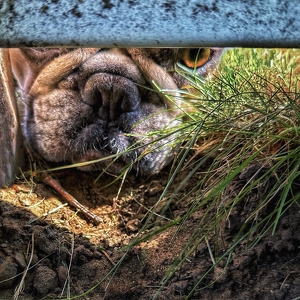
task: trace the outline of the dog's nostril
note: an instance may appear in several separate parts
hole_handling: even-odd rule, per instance
[[[110,119],[113,121],[117,119],[117,117],[122,113],[120,111],[116,110],[110,110]]]
[[[109,111],[108,107],[107,107],[101,106],[103,107],[100,107],[98,111],[98,115],[101,119],[105,120],[109,120]]]
[[[91,103],[89,104],[97,107],[100,107],[101,106],[103,101],[102,100],[102,96],[100,91],[99,90],[95,90],[97,91],[94,91],[94,93],[92,93],[90,101]]]
[[[86,97],[85,96],[84,102],[91,106],[99,118],[106,121],[113,121],[117,119],[124,111],[131,111],[130,100],[127,96],[126,99],[122,93],[123,92],[113,90],[109,91],[103,89],[94,91]]]
[[[103,97],[101,91],[100,91],[97,89],[96,89],[86,92],[86,91],[82,93],[82,98],[83,102],[84,102],[89,105],[95,107],[95,110],[103,105]]]

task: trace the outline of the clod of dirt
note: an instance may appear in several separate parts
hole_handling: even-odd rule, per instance
[[[46,295],[50,292],[52,291],[53,287],[56,287],[57,283],[58,277],[55,271],[46,266],[41,265],[37,267],[36,271],[36,275],[34,279],[33,286],[36,291],[37,295]]]
[[[16,268],[18,267],[16,263],[14,263],[11,257],[0,257],[0,289],[8,288],[11,287],[17,274],[18,269]]]

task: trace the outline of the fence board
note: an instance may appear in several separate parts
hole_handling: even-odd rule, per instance
[[[126,47],[130,46],[155,47],[233,46],[264,47],[300,47],[299,35],[300,21],[300,6],[298,0],[250,0],[221,0],[149,0],[145,1],[131,0],[80,0],[76,1],[62,0],[1,0],[0,5],[0,46],[4,47],[21,46],[51,46],[55,45],[72,46],[87,46]]]

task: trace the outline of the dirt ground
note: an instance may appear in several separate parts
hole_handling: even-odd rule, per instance
[[[125,246],[132,242],[146,221],[149,211],[158,200],[167,182],[169,172],[168,168],[159,174],[150,178],[136,179],[132,174],[126,178],[119,194],[120,180],[106,187],[115,178],[108,175],[95,182],[96,174],[83,173],[74,169],[56,172],[52,174],[71,195],[103,219],[98,225],[94,225],[74,209],[65,204],[64,200],[50,187],[38,180],[31,186],[23,181],[17,182],[14,186],[0,190],[0,299],[13,299],[14,290],[23,282],[23,289],[18,299],[64,299],[71,296],[79,296],[79,299],[143,300],[152,299],[184,300],[199,280],[212,266],[208,245],[213,248],[215,236],[213,234],[207,243],[202,243],[193,250],[163,288],[159,288],[167,271],[191,238],[206,209],[197,211],[180,226],[174,226],[135,246],[126,252]],[[244,299],[300,299],[300,208],[296,205],[287,211],[279,223],[277,233],[264,235],[258,244],[248,250],[245,243],[238,244],[228,268],[222,260],[194,290],[190,299]],[[230,213],[230,227],[225,221],[218,236],[224,249],[220,248],[219,253],[231,244],[248,211],[264,196],[253,190],[253,197],[248,198]],[[167,224],[168,220],[184,214],[193,198],[193,193],[183,201],[173,201],[165,215],[166,219],[160,219],[157,229]],[[177,199],[192,190],[201,176],[200,172],[195,174],[175,197]],[[189,170],[185,169],[177,176],[163,201],[166,202],[171,193],[182,181]],[[155,209],[158,214],[161,208],[159,204]],[[153,217],[148,224],[152,224],[157,219]],[[140,234],[146,234],[150,227]],[[213,217],[213,211],[208,213]]]

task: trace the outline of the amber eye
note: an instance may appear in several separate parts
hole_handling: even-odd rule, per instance
[[[204,65],[208,62],[211,57],[211,49],[209,48],[194,48],[190,49],[184,49],[182,53],[181,60],[182,63],[189,68],[198,68]]]

